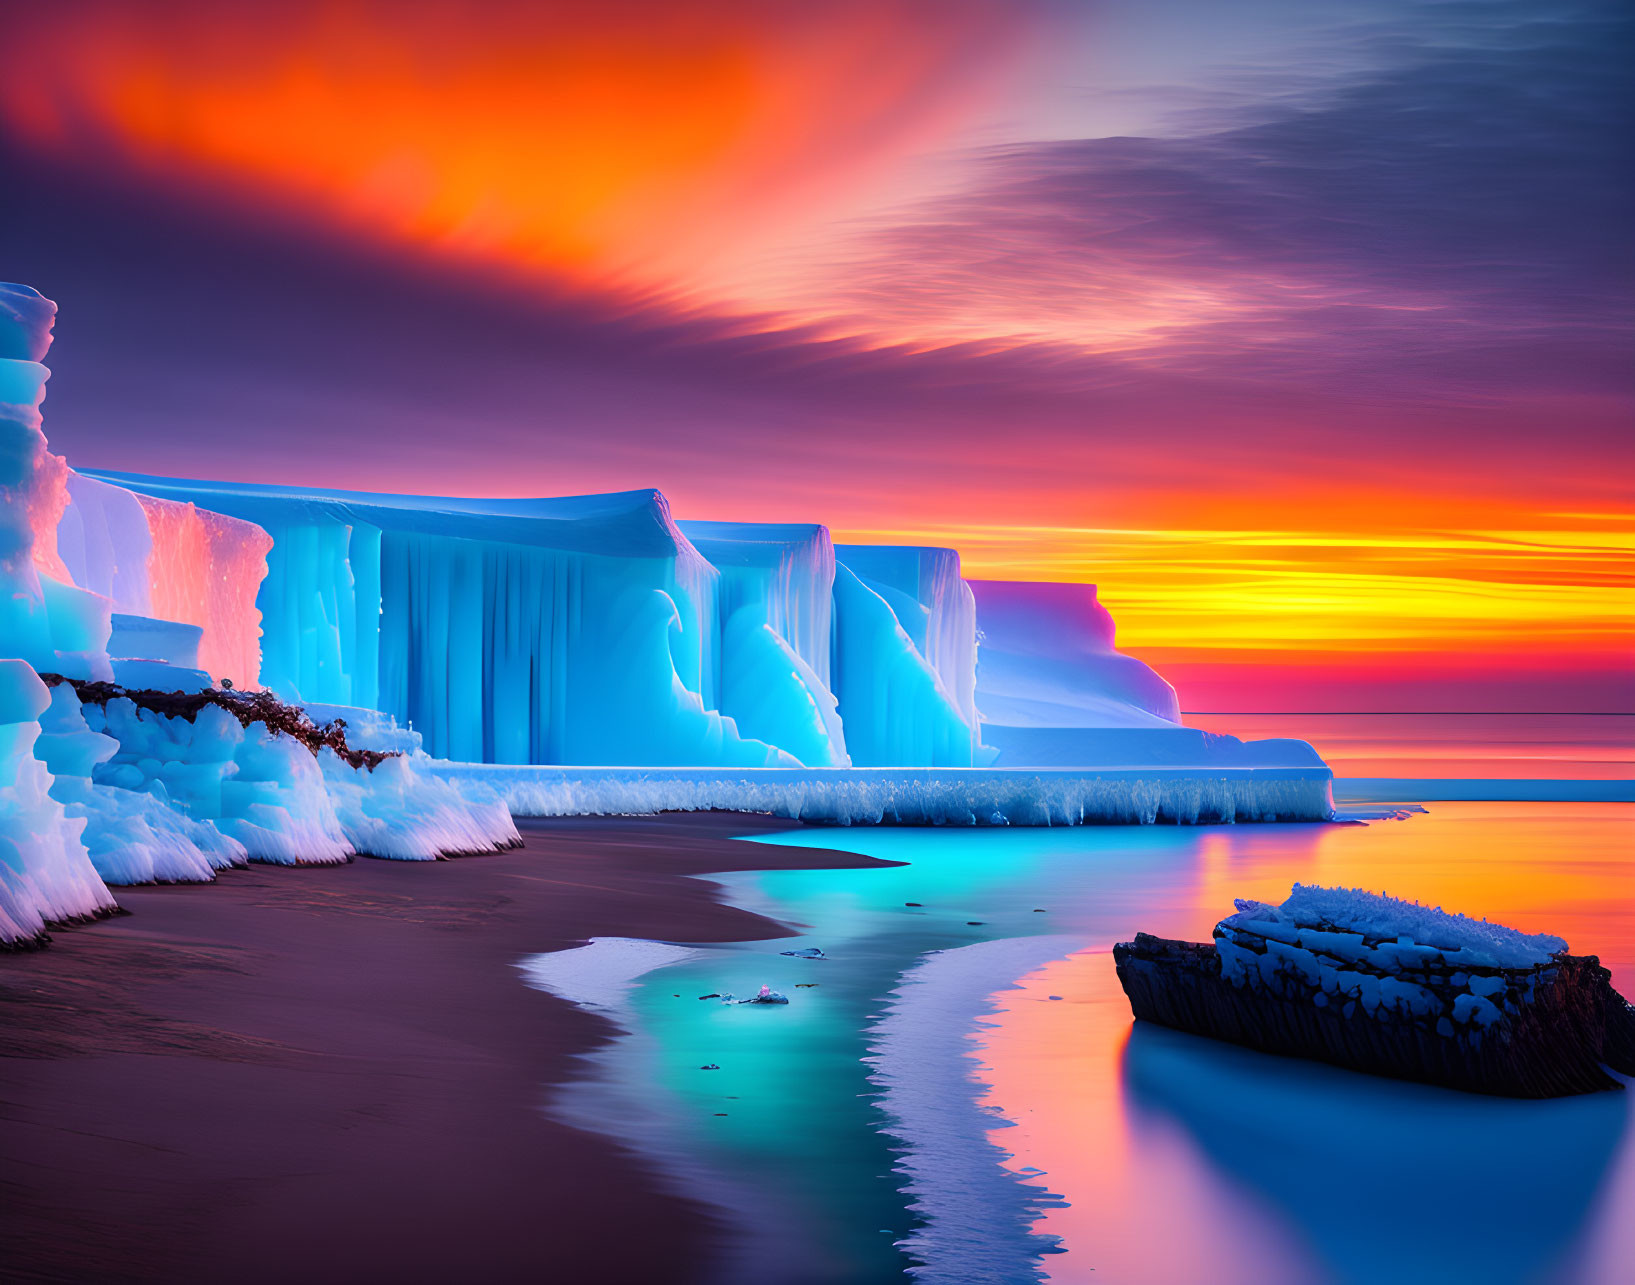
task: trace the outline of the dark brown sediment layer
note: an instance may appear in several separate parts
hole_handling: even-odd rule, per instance
[[[56,933],[48,950],[0,957],[0,1278],[7,1281],[340,1282],[680,1281],[703,1278],[727,1233],[707,1207],[670,1194],[617,1145],[554,1120],[542,1109],[579,1055],[610,1038],[608,1022],[522,984],[515,965],[522,957],[604,934],[686,941],[745,940],[786,935],[777,923],[717,902],[709,885],[685,874],[735,869],[884,864],[835,851],[732,843],[731,836],[793,827],[766,817],[707,815],[522,822],[523,848],[451,862],[356,861],[346,866],[229,870],[215,884],[119,889],[128,917]]]

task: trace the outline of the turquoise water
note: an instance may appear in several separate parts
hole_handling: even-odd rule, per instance
[[[1635,1145],[1626,1093],[1539,1104],[1480,1099],[1276,1059],[1132,1024],[1106,952],[1136,931],[1201,938],[1238,896],[1279,900],[1295,880],[1378,888],[1567,937],[1576,950],[1600,953],[1627,994],[1635,990],[1635,805],[1457,803],[1405,820],[1372,824],[1046,830],[797,830],[763,842],[839,847],[906,864],[886,869],[749,872],[715,877],[731,900],[798,928],[798,938],[705,949],[637,980],[618,1018],[632,1033],[596,1057],[558,1108],[639,1148],[686,1191],[713,1201],[745,1236],[721,1278],[780,1283],[901,1280],[910,1267],[926,1281],[1292,1282],[1414,1280],[1555,1281],[1611,1285],[1635,1258]],[[723,1005],[711,992],[753,993],[763,982],[790,997],[788,1006]],[[809,945],[829,953],[822,961],[779,955]]]

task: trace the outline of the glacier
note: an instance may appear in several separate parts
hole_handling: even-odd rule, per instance
[[[422,773],[429,757],[417,744],[369,754],[351,750],[338,723],[322,731],[276,698],[234,694],[228,676],[254,689],[261,661],[261,619],[256,606],[275,541],[259,525],[185,501],[144,495],[75,473],[47,447],[41,414],[55,306],[29,287],[0,283],[0,756],[0,949],[42,944],[51,928],[116,912],[110,885],[211,880],[218,870],[254,860],[296,865],[343,861],[358,853],[411,860],[495,849],[521,842],[509,813],[495,794],[478,784],[463,789]]]
[[[4,941],[31,941],[50,924],[107,912],[112,884],[197,880],[246,861],[309,865],[370,856],[423,860],[518,842],[511,816],[712,808],[760,811],[833,824],[1059,824],[1311,819],[1330,816],[1329,769],[1304,741],[1244,742],[1182,726],[1175,691],[1141,661],[1121,653],[1094,586],[967,580],[955,549],[834,543],[823,524],[676,519],[661,491],[508,499],[420,496],[73,469],[48,448],[41,414],[55,305],[26,286],[0,285],[0,651],[16,663],[6,752],[18,776],[8,801]]]

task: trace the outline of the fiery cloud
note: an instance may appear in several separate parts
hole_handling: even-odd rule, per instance
[[[284,209],[472,259],[541,271],[574,284],[672,291],[704,287],[823,215],[839,213],[903,154],[945,136],[1016,41],[1023,11],[991,0],[831,0],[817,6],[727,0],[692,6],[621,0],[594,5],[504,2],[474,6],[435,0],[303,0],[278,6],[182,0],[143,6],[99,1],[43,6],[8,23],[0,112],[13,132],[44,148],[101,153],[180,183],[232,189]]]

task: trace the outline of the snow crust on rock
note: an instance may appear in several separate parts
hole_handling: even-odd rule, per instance
[[[1538,966],[1569,947],[1563,939],[1545,934],[1526,934],[1505,926],[1386,895],[1355,889],[1296,884],[1283,904],[1275,907],[1239,899],[1236,913],[1221,922],[1231,926],[1276,925],[1319,933],[1352,933],[1385,945],[1374,952],[1383,962],[1395,959],[1399,966],[1413,966],[1424,962],[1418,952],[1392,950],[1396,945],[1432,948],[1447,955],[1457,952],[1459,961],[1482,967],[1516,969]]]

